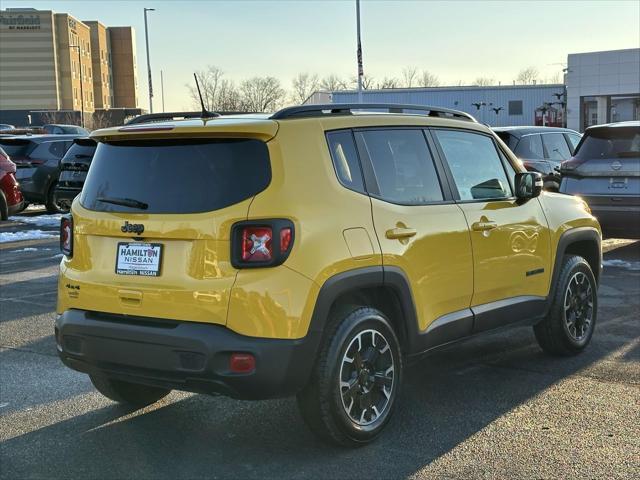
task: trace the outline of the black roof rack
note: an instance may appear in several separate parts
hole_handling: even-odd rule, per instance
[[[446,108],[421,105],[401,104],[355,103],[357,104],[338,103],[334,104],[303,105],[284,108],[274,113],[270,118],[276,120],[299,118],[318,117],[330,115],[352,115],[354,111],[365,110],[381,110],[390,113],[409,113],[420,112],[420,114],[432,117],[442,117],[477,122],[473,116],[465,112]]]

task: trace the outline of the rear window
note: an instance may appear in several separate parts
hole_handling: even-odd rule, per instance
[[[74,142],[67,151],[64,156],[65,161],[66,160],[87,159],[91,159],[95,152],[97,145],[94,143],[82,143]]]
[[[0,141],[0,145],[6,153],[8,155],[11,157],[25,157],[32,150],[34,146],[32,142],[28,140],[14,139],[9,139]]]
[[[264,142],[251,139],[226,139],[228,140],[151,141],[100,143],[97,148],[81,195],[81,203],[85,208],[96,211],[162,213],[198,213],[220,209],[240,202],[264,190],[270,182],[271,174],[268,150]],[[113,201],[129,205],[114,204]]]
[[[599,128],[592,131],[587,131],[575,155],[576,159],[585,160],[603,158],[611,158],[640,157],[640,127],[614,127],[612,128]]]

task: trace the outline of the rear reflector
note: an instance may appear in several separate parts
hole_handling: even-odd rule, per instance
[[[230,358],[229,368],[231,372],[236,373],[250,373],[255,371],[255,358],[253,355],[246,353],[233,353]]]
[[[73,253],[73,220],[71,216],[66,216],[61,218],[60,231],[60,248],[63,254],[67,256],[67,257],[71,257]]]

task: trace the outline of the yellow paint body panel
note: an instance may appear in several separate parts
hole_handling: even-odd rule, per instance
[[[218,211],[185,215],[111,213],[88,211],[75,199],[72,208],[74,223],[74,255],[62,260],[58,288],[58,313],[74,309],[218,324],[246,336],[294,339],[306,336],[321,287],[331,276],[361,267],[398,266],[409,278],[421,331],[439,317],[475,305],[519,295],[547,295],[557,242],[565,230],[583,225],[600,230],[596,220],[585,211],[580,199],[549,193],[522,206],[512,201],[406,207],[387,203],[347,189],[337,181],[324,132],[335,129],[383,126],[448,126],[488,132],[483,125],[442,118],[399,115],[358,115],[276,121],[255,117],[231,117],[206,121],[192,120],[159,124],[173,126],[170,130],[154,131],[153,124],[130,130],[104,129],[91,134],[98,141],[175,138],[256,138],[266,142],[269,151],[272,174],[271,185],[254,197]],[[236,270],[230,263],[230,231],[235,221],[285,217],[295,224],[295,240],[288,260],[280,267]],[[123,222],[144,223],[144,241],[163,244],[161,274],[158,278],[115,275],[117,242],[132,241],[132,235],[120,232]],[[467,227],[485,216],[500,224],[488,237]],[[409,239],[388,239],[384,232],[397,227],[416,228],[416,236]],[[523,271],[545,268],[545,274],[523,279]],[[516,170],[521,170],[513,156],[506,151]]]

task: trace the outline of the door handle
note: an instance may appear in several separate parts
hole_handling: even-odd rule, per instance
[[[417,231],[411,228],[401,228],[399,227],[397,228],[390,229],[386,231],[386,238],[391,239],[400,239],[412,237],[416,235]]]
[[[472,230],[477,231],[488,231],[497,228],[497,223],[495,222],[489,221],[486,221],[482,222],[476,222],[472,224]]]

